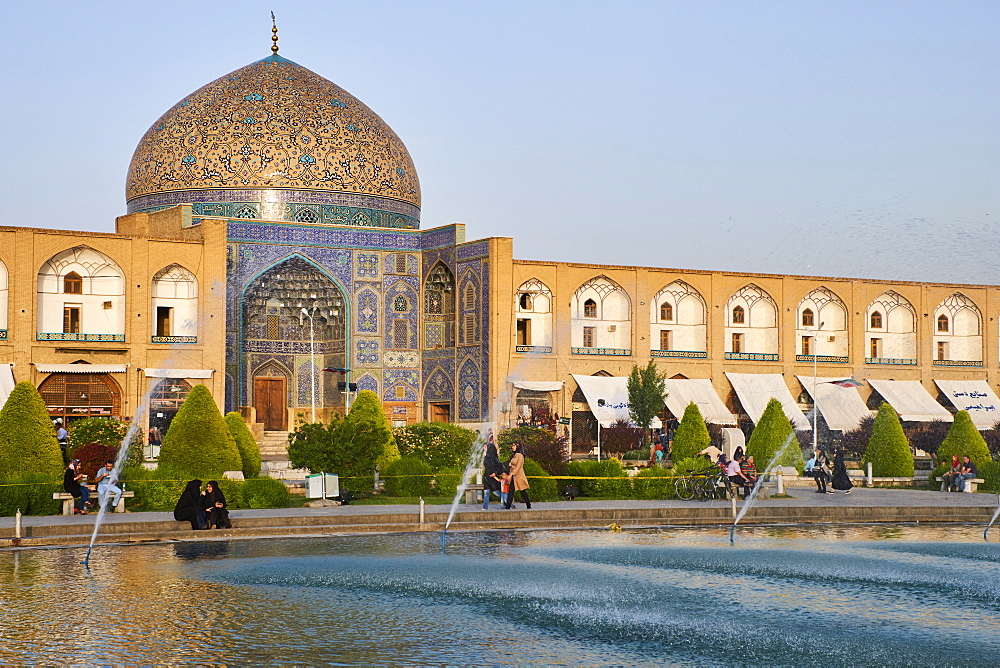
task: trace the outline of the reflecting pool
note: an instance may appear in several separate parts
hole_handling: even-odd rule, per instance
[[[154,545],[95,547],[88,570],[80,564],[85,548],[0,552],[0,663],[397,663],[472,664],[539,663],[732,665],[737,664],[830,665],[995,665],[1000,652],[1000,544],[983,542],[981,526],[943,528],[901,527],[740,528],[733,547],[724,528],[651,531],[558,531],[449,533],[447,553],[441,554],[440,534],[370,535],[303,539],[187,542]]]

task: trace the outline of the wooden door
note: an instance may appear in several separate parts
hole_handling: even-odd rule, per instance
[[[450,403],[430,403],[430,422],[445,423],[450,422]]]
[[[264,430],[271,431],[283,431],[287,430],[286,389],[286,379],[282,377],[274,378],[259,378],[254,378],[254,404],[258,419],[264,424]]]

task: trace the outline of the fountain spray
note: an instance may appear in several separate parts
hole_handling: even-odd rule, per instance
[[[457,507],[463,494],[465,493],[469,479],[472,475],[482,464],[484,453],[484,448],[486,443],[493,440],[493,430],[489,429],[487,439],[483,439],[481,434],[474,442],[459,484],[444,528],[441,536],[442,552],[444,552],[446,541],[446,532],[457,511]]]
[[[795,439],[795,434],[791,433],[787,438],[785,442],[772,458],[758,479],[751,491],[750,495],[746,498],[739,512],[734,521],[730,531],[730,543],[734,545],[734,536],[736,527],[738,523],[742,518],[755,503],[759,490],[765,481],[771,474],[774,467],[785,452],[792,444]]]
[[[998,494],[998,505],[997,509],[989,522],[983,532],[984,540],[988,540],[987,536],[989,529],[993,524],[1000,516],[1000,494]]]

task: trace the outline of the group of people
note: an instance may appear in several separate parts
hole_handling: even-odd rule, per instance
[[[80,459],[72,459],[64,471],[63,490],[74,497],[74,514],[86,514],[91,506],[90,499],[90,490],[87,484],[87,476],[82,471]],[[120,501],[122,490],[114,476],[114,460],[107,460],[104,466],[98,469],[95,478],[98,493],[99,507],[105,506],[109,496],[113,501],[107,507],[109,512],[114,510]]]
[[[745,455],[742,446],[737,446],[731,460],[723,453],[717,454],[717,463],[736,490],[743,488],[743,499],[748,498],[757,482],[758,478],[754,457]]]
[[[816,493],[835,494],[835,490],[850,494],[853,488],[853,484],[847,472],[843,448],[837,448],[834,453],[832,473],[827,455],[822,449],[815,450],[812,456],[805,464],[804,473],[813,477],[817,486]]]
[[[967,454],[959,459],[958,455],[953,455],[951,461],[950,470],[944,474],[945,490],[950,491],[971,491],[966,482],[967,481],[978,477],[978,471],[975,464]]]
[[[177,503],[174,510],[174,516],[177,521],[189,521],[193,530],[232,528],[225,497],[217,481],[206,482],[204,491],[202,491],[202,480],[195,479],[188,482]]]
[[[483,506],[483,510],[488,510],[491,494],[495,494],[499,497],[502,509],[510,509],[514,507],[514,493],[520,491],[521,499],[527,510],[532,508],[528,493],[529,486],[524,471],[524,447],[521,443],[514,446],[512,456],[506,464],[500,461],[496,447],[491,434],[484,447]]]

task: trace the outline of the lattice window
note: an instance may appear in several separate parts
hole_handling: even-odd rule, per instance
[[[400,274],[407,274],[407,256],[404,254],[396,254],[394,258],[395,268],[395,273]]]
[[[594,347],[595,331],[595,327],[583,327],[583,347]]]
[[[883,327],[883,320],[882,315],[879,311],[875,311],[871,313],[870,320],[870,329],[879,329]]]
[[[938,317],[937,322],[937,332],[949,332],[949,320],[948,316],[942,314]]]
[[[732,320],[733,324],[745,324],[745,311],[742,306],[735,306],[732,311]]]
[[[733,333],[731,341],[732,353],[743,353],[743,333]]]
[[[275,315],[267,315],[265,339],[274,340],[279,339],[280,333],[279,322],[279,316]]]
[[[814,326],[814,314],[812,310],[807,308],[801,312],[801,323],[803,327],[810,327]]]
[[[408,348],[409,338],[409,328],[407,320],[398,319],[393,321],[392,330],[392,347],[395,349],[404,349]]]
[[[476,292],[474,286],[471,284],[467,284],[464,292],[463,299],[464,307],[463,305],[464,310],[469,311],[475,310],[476,306]]]
[[[402,295],[397,295],[393,301],[393,307],[394,311],[399,312],[407,312],[409,309],[409,303],[406,297]]]
[[[584,317],[593,318],[597,318],[597,304],[593,299],[589,299],[584,302]]]
[[[402,400],[406,398],[406,387],[402,385],[397,385],[395,389],[395,396],[398,400]]]
[[[672,350],[671,343],[671,330],[660,330],[660,350]]]
[[[81,276],[75,272],[71,272],[64,277],[64,293],[69,294],[83,294],[83,281]]]
[[[474,314],[466,314],[463,318],[463,340],[465,344],[470,344],[476,342],[476,319]]]
[[[310,223],[314,223],[318,221],[319,217],[312,209],[304,208],[298,211],[295,216],[295,220],[299,222]]]
[[[444,265],[440,263],[430,273],[425,284],[425,313],[431,315],[447,315],[454,314],[455,306],[455,285],[454,278],[450,270]]]
[[[668,302],[663,302],[660,307],[660,319],[664,321],[673,321],[673,308],[672,304]]]
[[[234,214],[233,217],[239,219],[258,219],[258,213],[256,208],[248,205],[240,207]]]

